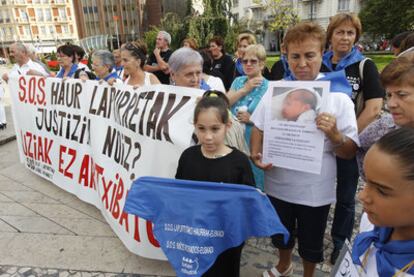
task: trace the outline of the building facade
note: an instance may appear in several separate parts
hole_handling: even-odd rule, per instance
[[[0,47],[4,49],[8,48],[11,44],[17,41],[21,41],[25,43],[33,43],[39,52],[47,52],[56,51],[56,46],[68,42],[77,41],[78,37],[72,3],[70,0],[1,0],[0,11]],[[0,51],[0,55],[4,55],[6,51]]]
[[[232,12],[239,21],[241,20],[247,23],[248,28],[256,34],[259,42],[263,44],[268,51],[279,51],[277,33],[270,31],[267,27],[267,23],[272,20],[272,16],[269,11],[264,8],[267,2],[272,0],[263,0],[259,1],[251,0],[233,0]],[[293,0],[289,1],[285,0],[285,5],[290,5],[297,13],[300,20],[310,20],[318,23],[326,29],[329,23],[329,18],[334,15],[341,12],[347,12],[358,13],[361,8],[361,0]]]
[[[118,48],[120,43],[134,39],[141,36],[142,30],[143,13],[146,0],[73,0],[77,22],[77,26],[82,46],[87,49],[95,48]]]

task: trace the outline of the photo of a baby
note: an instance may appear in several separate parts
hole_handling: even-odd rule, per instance
[[[318,92],[310,88],[295,88],[285,92],[281,95],[274,97],[279,104],[279,108],[275,110],[273,114],[273,118],[279,120],[286,121],[290,121],[302,123],[311,123],[315,120],[321,101],[321,97]]]

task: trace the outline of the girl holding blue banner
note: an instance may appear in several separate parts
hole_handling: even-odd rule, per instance
[[[364,166],[366,181],[365,188],[359,193],[359,198],[369,219],[375,226],[373,230],[361,233],[356,237],[352,250],[352,260],[359,267],[361,276],[414,276],[414,154],[414,129],[409,127],[402,127],[383,136],[377,143],[372,146],[365,157]]]
[[[254,180],[249,161],[246,155],[235,148],[225,145],[226,132],[231,128],[231,122],[229,118],[229,104],[226,97],[223,93],[216,91],[207,91],[197,105],[194,114],[194,119],[195,133],[198,139],[199,144],[186,149],[181,156],[179,162],[176,175],[176,179],[181,179],[201,181],[219,182],[237,184],[254,185]],[[203,276],[239,276],[240,260],[242,249],[244,242],[241,245],[228,249],[220,254],[213,265]]]

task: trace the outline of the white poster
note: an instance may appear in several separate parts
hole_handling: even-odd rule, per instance
[[[264,163],[271,163],[275,166],[285,168],[316,174],[320,174],[321,170],[323,148],[324,146],[324,133],[317,129],[315,119],[320,110],[326,105],[327,95],[329,92],[329,82],[323,81],[280,81],[269,83],[268,92],[265,97],[269,107],[266,111],[265,120],[263,151]]]
[[[29,169],[63,189],[76,195],[82,200],[94,205],[100,210],[112,228],[130,251],[144,257],[158,259],[166,259],[152,233],[152,224],[135,216],[123,213],[125,199],[132,182],[140,176],[174,177],[180,155],[190,144],[193,131],[192,118],[196,97],[202,94],[201,90],[161,85],[143,87],[136,89],[122,84],[113,86],[92,81],[83,82],[72,79],[65,80],[59,79],[22,76],[9,80],[18,145],[21,160]]]

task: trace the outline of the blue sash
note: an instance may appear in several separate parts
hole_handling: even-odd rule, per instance
[[[372,231],[360,233],[355,239],[352,250],[352,257],[354,264],[362,266],[360,258],[369,248],[373,243],[377,250],[376,255],[376,260],[378,275],[381,277],[393,276],[397,270],[401,269],[411,262],[414,258],[414,240],[408,241],[389,241],[389,239],[393,229],[385,227],[375,227]],[[414,267],[412,267],[406,272],[414,275]]]
[[[352,93],[352,88],[349,83],[346,77],[345,72],[344,70],[341,70],[337,71],[321,73],[320,74],[316,80],[319,81],[330,81],[330,91],[333,92],[339,92],[344,93],[351,97]],[[291,75],[285,78],[284,80],[296,80],[296,79],[292,73]]]
[[[119,78],[122,78],[121,74],[124,68],[122,65],[120,66],[115,66],[115,68],[114,68]]]
[[[78,65],[77,64],[73,64],[67,76],[65,77],[73,77],[74,74],[78,68]],[[65,69],[61,68],[56,76],[58,78],[63,78],[64,76]]]
[[[113,72],[113,71],[105,77],[104,76],[103,80],[107,81],[112,78],[117,79],[119,79],[119,77],[117,73],[118,72]],[[96,76],[96,80],[102,80],[97,76]]]
[[[333,55],[333,51],[331,50],[326,52],[323,56],[323,63],[329,70],[333,71],[337,71],[345,69],[347,67],[364,59],[366,57],[354,46],[350,52],[340,60],[340,62],[336,65],[335,69],[333,69],[332,60]]]
[[[241,185],[148,177],[142,177],[135,181],[127,196],[124,211],[128,213],[137,215],[154,223],[154,233],[162,249],[179,276],[200,276],[210,268],[220,253],[230,248],[238,246],[251,236],[266,237],[276,234],[283,234],[286,243],[289,236],[287,231],[280,221],[278,216],[266,195],[249,186]]]
[[[200,89],[205,90],[206,90],[206,91],[211,89],[211,87],[203,80],[205,79],[201,79],[200,85]]]
[[[241,64],[241,60],[240,58],[236,60],[235,67],[240,76],[244,76],[245,74],[244,70],[243,69],[242,62]]]

